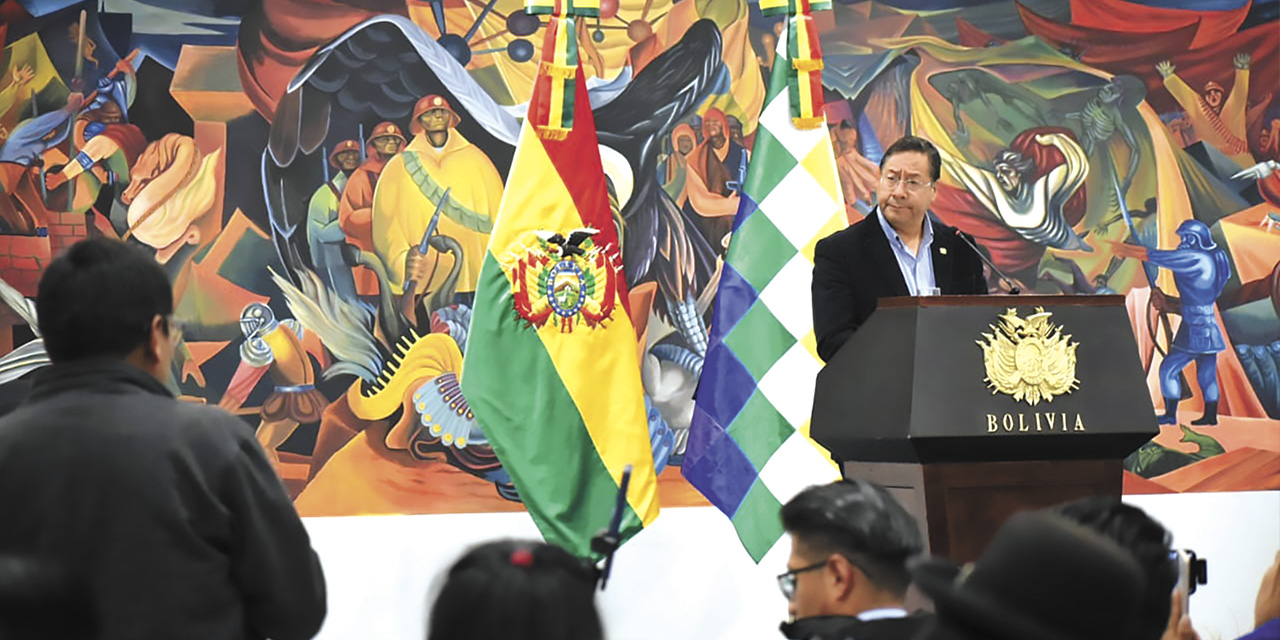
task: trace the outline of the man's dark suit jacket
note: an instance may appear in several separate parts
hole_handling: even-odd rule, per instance
[[[813,314],[818,356],[828,362],[876,308],[879,298],[911,295],[892,248],[877,218],[879,211],[874,211],[864,219],[819,241],[815,247],[812,292]],[[944,295],[986,294],[988,290],[980,256],[957,236],[957,230],[930,218],[934,234],[931,250],[936,285]]]
[[[913,640],[933,630],[937,625],[935,615],[921,610],[901,618],[883,618],[863,621],[855,617],[837,616],[820,616],[799,619],[781,626],[782,635],[790,640]]]

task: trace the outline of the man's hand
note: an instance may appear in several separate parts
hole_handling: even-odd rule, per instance
[[[1175,311],[1171,307],[1169,299],[1163,291],[1156,287],[1152,287],[1150,297],[1152,305],[1157,311],[1164,312]]]
[[[1249,70],[1251,63],[1251,55],[1247,53],[1240,53],[1233,57],[1233,64],[1237,69],[1244,70]]]
[[[405,281],[413,280],[420,285],[424,283],[430,270],[430,263],[427,259],[427,256],[418,252],[416,248],[411,248],[406,258],[405,277]]]
[[[18,87],[21,87],[29,83],[35,76],[34,70],[28,65],[23,65],[20,67],[14,68],[12,72],[13,84]]]
[[[1184,594],[1180,588],[1171,595],[1171,613],[1164,633],[1161,640],[1201,640],[1193,627],[1189,616],[1184,612]]]
[[[1162,78],[1167,78],[1174,74],[1175,67],[1173,63],[1167,59],[1156,64],[1155,67],[1160,74]]]

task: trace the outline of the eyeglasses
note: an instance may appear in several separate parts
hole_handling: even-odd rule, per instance
[[[824,568],[829,564],[829,560],[820,563],[789,571],[777,576],[778,585],[782,593],[787,600],[793,600],[795,593],[797,576],[802,573],[808,572]]]
[[[168,327],[169,331],[168,336],[170,340],[173,344],[177,344],[181,339],[185,328],[185,324],[173,316],[168,316]]]
[[[922,181],[912,178],[904,181],[899,176],[886,174],[881,176],[880,183],[886,188],[891,191],[897,188],[899,184],[902,184],[905,192],[909,194],[913,194],[932,184],[932,181]]]

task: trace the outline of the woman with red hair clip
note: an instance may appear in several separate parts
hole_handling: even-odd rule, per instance
[[[592,565],[559,547],[536,541],[499,541],[479,545],[466,553],[448,570],[430,613],[427,640],[603,640],[604,636],[594,599],[597,573]]]

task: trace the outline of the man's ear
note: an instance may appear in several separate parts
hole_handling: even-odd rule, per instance
[[[859,569],[841,554],[831,554],[828,559],[828,568],[831,573],[834,589],[834,594],[841,600],[848,598],[859,581],[865,578]]]

